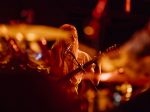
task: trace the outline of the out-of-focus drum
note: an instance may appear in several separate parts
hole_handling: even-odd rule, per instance
[[[28,41],[33,41],[38,40],[43,37],[47,40],[51,40],[64,39],[68,37],[69,36],[69,32],[65,31],[62,30],[54,27],[41,25],[33,25],[21,24],[11,25],[1,24],[0,27],[0,36],[8,37],[7,36],[14,38],[18,35],[22,34]]]

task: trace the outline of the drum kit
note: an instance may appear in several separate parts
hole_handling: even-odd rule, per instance
[[[54,27],[41,25],[33,25],[21,24],[11,25],[1,24],[0,27],[0,35],[1,37],[4,36],[6,37],[7,36],[14,38],[17,38],[17,35],[20,34],[24,35],[25,39],[29,41],[33,41],[40,40],[40,38],[44,37],[45,39],[49,41],[51,40],[64,39],[68,37],[69,33],[70,32],[64,31],[62,30]]]
[[[4,65],[5,65],[11,61],[14,58],[18,60],[19,59],[21,55],[25,55],[22,58],[26,57],[27,58],[31,61],[28,61],[33,63],[28,65],[30,66],[30,67],[35,65],[36,67],[37,65],[39,66],[44,68],[45,63],[48,61],[48,50],[46,47],[47,42],[52,41],[63,39],[65,39],[70,35],[69,32],[65,31],[62,30],[54,27],[41,25],[33,25],[21,24],[11,25],[5,24],[1,24],[0,27],[0,60],[1,66]]]

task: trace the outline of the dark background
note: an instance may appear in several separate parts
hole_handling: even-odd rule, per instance
[[[87,38],[83,31],[83,29],[90,21],[92,17],[91,14],[95,7],[98,1],[99,0],[6,0],[2,1],[2,0],[0,2],[0,23],[9,23],[11,20],[24,21],[27,19],[20,13],[24,10],[29,10],[33,12],[33,20],[29,22],[36,24],[48,25],[52,26],[57,27],[65,23],[70,23],[76,26],[78,30],[79,34],[79,38],[80,42],[84,43],[90,46],[100,50],[104,50],[109,47],[115,44],[120,45],[128,40],[135,31],[144,27],[144,25],[148,22],[150,13],[150,0],[130,0],[132,1],[131,6],[131,10],[130,14],[126,14],[124,10],[124,8],[125,0],[108,0],[107,4],[104,11],[102,18],[100,19],[98,24],[101,26],[101,30],[99,34],[99,38],[95,39],[95,40]]]

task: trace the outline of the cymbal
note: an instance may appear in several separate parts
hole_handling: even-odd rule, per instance
[[[51,40],[66,39],[70,34],[69,32],[62,30],[61,29],[49,26],[39,25],[32,25],[22,24],[10,25],[4,24],[0,24],[0,36],[2,36],[16,38],[17,35],[20,34],[27,40],[30,41],[34,41],[38,40],[42,38],[44,38],[49,41]]]

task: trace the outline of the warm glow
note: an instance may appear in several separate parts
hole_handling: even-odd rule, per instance
[[[131,84],[125,83],[121,86],[120,90],[121,88],[122,93],[126,94],[125,95],[125,99],[127,102],[130,98],[132,94],[132,88]]]
[[[1,25],[0,28],[0,36],[5,36],[7,39],[8,34],[8,30],[6,26],[5,25]]]
[[[128,13],[130,13],[131,9],[131,0],[126,0],[125,7],[125,11]]]
[[[10,43],[15,51],[18,52],[19,50],[17,46],[13,40],[11,40]]]
[[[102,67],[102,70],[105,71],[109,71],[109,72],[114,70],[114,66],[111,61],[108,57],[102,57],[101,63]]]
[[[34,42],[31,42],[30,45],[31,50],[35,51],[36,52],[41,52],[40,45],[39,47],[38,43]]]
[[[86,26],[84,29],[84,33],[87,35],[93,35],[94,34],[94,30],[93,27],[89,26]]]
[[[1,42],[0,45],[0,52],[4,50],[3,49]]]
[[[2,34],[3,32],[4,34],[8,32],[7,28],[5,27],[7,26],[2,25],[0,29],[2,30],[0,30]]]
[[[44,39],[41,39],[42,44],[44,45],[48,44],[47,43],[46,39],[42,38]]]
[[[33,41],[38,40],[36,38],[38,37],[33,33],[27,33],[26,35],[26,39],[29,41]]]
[[[123,73],[124,73],[124,68],[119,68],[118,71],[120,74]]]
[[[22,41],[23,39],[24,38],[22,33],[17,33],[16,36],[16,38],[18,41]]]
[[[116,52],[108,53],[108,55],[106,55],[102,56],[101,60],[102,70],[106,72],[111,72],[119,68],[120,68],[119,71],[121,73],[125,70],[121,67],[124,66],[126,64],[129,57],[127,56],[129,55],[120,51],[117,51],[117,54]]]
[[[99,78],[100,78],[100,81],[106,81],[112,77],[112,73],[102,73]]]
[[[31,41],[41,40],[41,37],[44,37],[47,41],[61,39],[65,39],[69,37],[70,36],[70,32],[65,31],[58,28],[48,26],[40,25],[32,25],[22,24],[10,25],[4,24],[0,24],[0,36],[11,36],[12,38],[16,38],[16,35],[18,35],[18,33],[22,33],[26,40]]]

